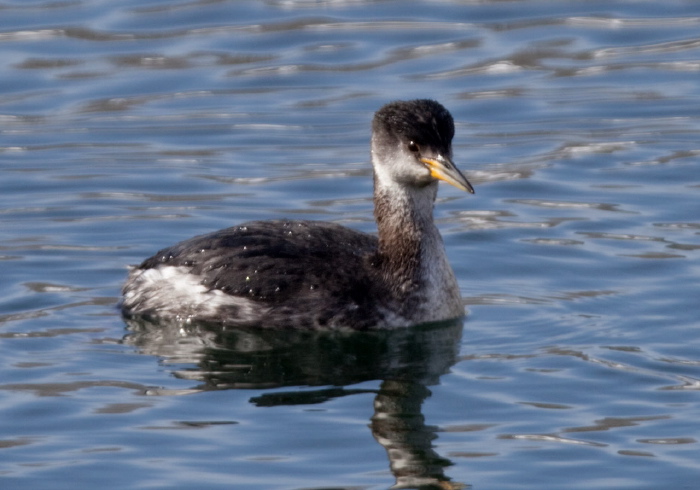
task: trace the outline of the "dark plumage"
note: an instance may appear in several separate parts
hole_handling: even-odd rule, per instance
[[[444,180],[460,188],[473,192],[469,183],[451,163],[451,142],[454,132],[452,117],[444,107],[432,100],[389,103],[377,112],[373,122],[372,151],[375,191],[375,215],[378,226],[378,238],[331,223],[307,221],[265,221],[251,222],[187,240],[160,251],[131,271],[123,290],[122,310],[126,314],[187,321],[196,320],[234,325],[252,325],[264,327],[323,328],[351,328],[394,327],[458,317],[464,313],[456,282],[445,256],[441,238],[432,221],[432,209],[437,189],[437,180]]]

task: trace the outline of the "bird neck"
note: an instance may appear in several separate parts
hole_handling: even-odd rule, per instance
[[[383,274],[389,282],[397,287],[399,292],[406,293],[421,287],[422,280],[426,274],[425,268],[430,266],[434,254],[445,254],[440,235],[433,221],[433,208],[437,190],[437,182],[423,187],[408,187],[391,182],[386,184],[375,176],[374,200],[375,204],[375,218],[377,222],[379,246],[378,250],[379,264]]]

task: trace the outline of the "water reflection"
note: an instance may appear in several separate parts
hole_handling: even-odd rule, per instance
[[[462,320],[392,331],[350,332],[277,331],[242,329],[224,330],[203,325],[158,324],[132,319],[127,321],[130,331],[124,342],[137,347],[144,354],[160,356],[167,362],[192,366],[174,372],[175,376],[197,382],[188,392],[230,389],[265,389],[302,386],[318,388],[265,393],[251,398],[250,402],[258,406],[272,406],[322,403],[328,399],[370,391],[347,388],[362,381],[381,380],[380,388],[374,391],[374,411],[370,425],[373,437],[386,449],[396,489],[452,489],[465,488],[463,484],[450,481],[444,470],[453,463],[434,452],[431,442],[436,438],[437,427],[426,425],[421,406],[430,395],[428,386],[437,384],[441,375],[447,372],[456,360],[462,329]]]

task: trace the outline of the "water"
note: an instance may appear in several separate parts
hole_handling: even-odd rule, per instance
[[[689,1],[646,2],[270,1],[15,1],[0,2],[0,285],[0,475],[2,488],[123,488],[378,489],[442,482],[442,488],[694,488],[697,482],[700,435],[697,412],[700,381],[699,277],[700,3]],[[443,186],[436,214],[470,314],[465,322],[389,332],[359,334],[222,332],[125,324],[115,307],[127,266],[178,240],[247,220],[279,217],[325,219],[372,232],[368,135],[372,112],[391,99],[433,96],[447,106],[456,118],[455,158],[478,189],[474,197]]]

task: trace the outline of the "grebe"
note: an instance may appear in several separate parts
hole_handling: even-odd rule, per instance
[[[122,311],[125,315],[190,322],[197,321],[236,326],[307,328],[393,328],[462,317],[464,309],[456,279],[447,259],[441,236],[433,221],[433,210],[439,179],[474,194],[472,186],[452,162],[453,117],[440,103],[430,100],[391,102],[376,112],[372,124],[371,157],[374,173],[374,214],[378,229],[378,237],[326,222],[281,220],[249,222],[209,234],[195,237],[160,251],[131,270],[123,289]]]

